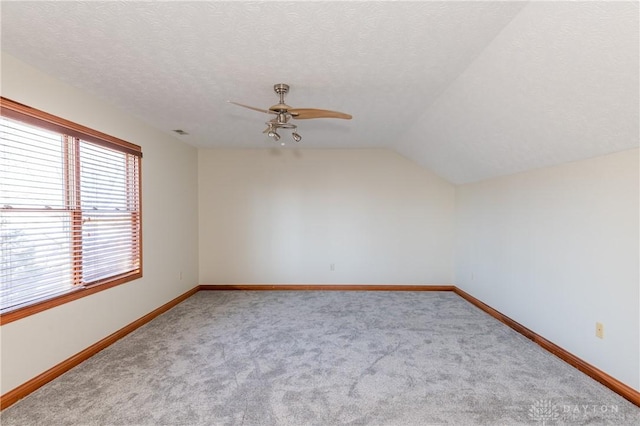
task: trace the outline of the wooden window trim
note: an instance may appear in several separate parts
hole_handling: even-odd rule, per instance
[[[102,283],[96,283],[90,286],[83,286],[72,290],[68,293],[57,296],[53,298],[32,304],[0,315],[0,325],[4,325],[9,323],[67,303],[93,294],[125,283],[142,277],[142,267],[138,272],[134,272],[126,274],[113,278],[106,282]]]
[[[11,100],[4,97],[0,97],[0,107],[2,110],[2,116],[19,120],[26,123],[34,125],[56,132],[64,134],[103,146],[111,148],[115,148],[123,152],[137,156],[142,158],[142,152],[140,146],[128,142],[70,121]]]
[[[142,147],[53,115],[0,96],[0,115],[66,135],[78,139],[116,150],[142,158]],[[141,218],[142,214],[142,163],[138,161],[138,180],[130,184],[138,186],[139,210],[134,217],[134,226],[138,225],[139,245],[138,266],[137,270],[117,275],[86,285],[80,285],[66,293],[0,314],[0,326],[52,308],[108,289],[142,277],[143,273],[143,255]],[[66,173],[78,173],[67,168]],[[78,201],[78,194],[74,194],[74,198]]]

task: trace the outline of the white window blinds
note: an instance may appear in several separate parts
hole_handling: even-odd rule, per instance
[[[9,119],[4,109],[0,122],[0,312],[6,312],[120,278],[141,276],[140,171],[140,153],[133,149],[134,145],[120,146],[96,139],[94,135],[87,135],[87,141],[76,128],[63,133],[64,128],[29,118],[21,122],[19,113]]]

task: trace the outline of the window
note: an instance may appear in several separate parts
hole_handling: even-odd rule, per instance
[[[2,113],[0,119],[0,311],[4,323],[18,318],[13,314],[25,309],[21,317],[142,276],[140,186],[141,148],[135,145],[2,98]]]

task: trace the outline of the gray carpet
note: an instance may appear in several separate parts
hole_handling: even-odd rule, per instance
[[[640,425],[640,409],[450,292],[200,292],[1,413],[2,425],[385,425],[583,425]]]

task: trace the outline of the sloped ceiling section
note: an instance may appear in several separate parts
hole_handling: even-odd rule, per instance
[[[396,147],[401,153],[454,183],[465,183],[597,156],[638,147],[639,141],[639,11],[637,2],[535,2],[527,5],[504,29],[482,53],[417,119]]]
[[[372,2],[2,2],[2,50],[52,76],[88,92],[168,133],[179,128],[190,134],[176,139],[200,147],[271,148],[274,142],[261,133],[268,116],[225,103],[230,100],[265,108],[277,102],[272,84],[283,82],[292,85],[286,102],[295,107],[314,107],[349,112],[354,120],[300,120],[301,148],[352,148],[385,147],[396,150],[456,184],[635,147],[638,143],[638,3],[594,2]]]

